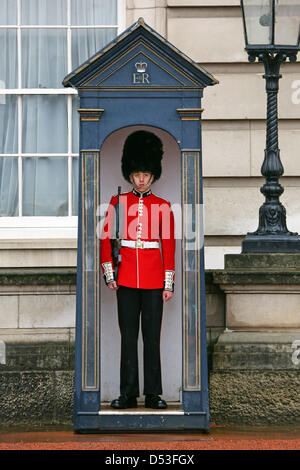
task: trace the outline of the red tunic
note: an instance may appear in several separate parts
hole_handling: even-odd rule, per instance
[[[120,214],[123,213],[123,222],[120,216],[120,237],[125,240],[160,242],[160,248],[135,248],[122,246],[120,250],[121,260],[118,269],[118,275],[117,284],[128,287],[135,288],[150,289],[163,288],[167,277],[173,282],[175,273],[175,248],[174,225],[174,216],[169,202],[155,195],[149,190],[144,194],[134,190],[120,195]],[[112,267],[111,245],[110,239],[113,235],[115,207],[119,196],[115,195],[111,199],[106,215],[102,231],[100,245],[100,263],[104,275],[106,266]],[[110,265],[104,265],[104,263],[111,263]]]

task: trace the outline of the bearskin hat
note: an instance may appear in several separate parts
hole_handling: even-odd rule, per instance
[[[161,175],[161,162],[163,154],[163,148],[161,140],[153,133],[141,130],[133,133],[128,136],[124,144],[121,165],[123,177],[130,183],[130,174],[133,172],[146,171],[151,173],[154,177],[154,181],[158,180]]]

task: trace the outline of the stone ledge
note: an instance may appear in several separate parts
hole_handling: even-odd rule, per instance
[[[298,330],[287,331],[283,331],[247,332],[239,332],[227,330],[219,337],[218,344],[219,346],[226,345],[249,344],[289,344],[298,339],[300,340],[300,329]]]
[[[253,253],[249,254],[225,254],[225,270],[215,270],[211,275],[214,283],[222,285],[230,284],[234,285],[238,284],[243,285],[251,284],[278,285],[282,284],[289,285],[300,285],[300,254],[284,253],[276,253],[260,254]]]
[[[212,360],[212,367],[214,371],[247,370],[281,370],[285,371],[294,370],[299,372],[300,368],[300,356],[298,361],[298,358],[296,349],[300,343],[300,330],[280,332],[251,332],[225,331],[219,337],[214,349]]]
[[[260,271],[240,270],[232,271],[224,270],[224,272],[216,271],[213,275],[213,280],[215,284],[223,285],[226,284],[238,284],[243,285],[252,284],[279,285],[277,284],[296,285],[300,285],[300,272],[284,272],[280,271],[276,272],[275,270],[271,271]]]
[[[0,340],[3,346],[1,356],[0,369],[0,373],[14,371],[41,371],[45,372],[51,370],[74,370],[75,340],[75,333],[74,329],[51,329],[50,327],[48,332],[47,329],[0,329]]]
[[[74,341],[75,337],[75,328],[9,328],[0,328],[0,340],[6,343],[18,344],[19,343],[25,344],[30,343],[43,342],[47,343],[52,342],[63,342]]]
[[[56,342],[55,345],[53,343],[15,344],[6,344],[6,357],[5,364],[0,364],[0,372],[17,371],[41,371],[44,373],[50,370],[56,371],[69,370],[74,370],[74,364],[75,344],[63,343]]]
[[[37,239],[29,238],[20,238],[16,239],[8,238],[7,239],[1,238],[0,241],[0,250],[35,250],[62,250],[66,249],[71,250],[77,249],[77,239],[67,238],[48,238],[35,238]]]
[[[76,284],[76,268],[35,268],[19,269],[15,268],[7,269],[2,268],[0,271],[0,285],[5,285],[7,286],[12,285],[16,286],[31,285],[52,285],[61,284],[65,285]]]
[[[51,283],[52,285],[56,283],[71,284],[76,285],[77,268],[66,267],[56,268],[57,267],[49,268],[40,268],[0,268],[0,285],[26,285],[37,284],[42,285]],[[205,282],[210,285],[211,289],[214,289],[214,278],[215,274],[221,273],[224,271],[222,270],[209,269],[205,271]]]
[[[300,253],[264,253],[260,254],[254,253],[247,253],[243,254],[225,254],[225,269],[221,269],[211,270],[207,275],[207,279],[215,284],[224,285],[232,284],[233,285],[247,285],[252,284],[271,285],[300,285]]]
[[[248,253],[243,254],[229,254],[225,255],[225,270],[215,270],[211,275],[212,279],[215,284],[239,284],[243,285],[252,284],[265,284],[276,285],[280,284],[293,285],[300,285],[300,253],[270,253],[266,254]]]
[[[256,270],[261,269],[268,271],[285,271],[292,272],[296,271],[300,273],[300,253],[247,253],[243,254],[227,254],[225,257],[225,270],[237,270],[242,269],[242,271],[252,269]]]

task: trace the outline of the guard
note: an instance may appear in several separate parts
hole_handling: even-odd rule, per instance
[[[174,217],[170,202],[152,193],[151,185],[160,178],[163,152],[162,142],[155,134],[145,131],[138,131],[129,135],[124,144],[122,159],[122,173],[125,179],[133,185],[132,191],[111,197],[101,236],[100,260],[106,286],[117,293],[118,319],[121,336],[120,396],[111,402],[111,407],[120,409],[137,407],[137,399],[139,395],[138,364],[138,355],[137,348],[140,318],[144,348],[144,382],[145,408],[166,409],[168,404],[160,397],[162,390],[160,351],[160,336],[164,302],[172,298],[174,290],[175,258]],[[122,234],[120,244],[119,262],[117,270],[112,255],[111,244],[115,222],[116,208],[120,208],[123,215],[121,226]]]

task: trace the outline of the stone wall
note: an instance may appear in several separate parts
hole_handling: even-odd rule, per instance
[[[31,428],[42,424],[63,424],[72,422],[73,396],[75,331],[75,296],[76,270],[66,268],[45,268],[39,269],[26,268],[22,269],[0,269],[0,276],[0,393],[0,422],[2,427],[23,424]]]
[[[225,269],[213,273],[213,280],[226,295],[226,329],[219,337],[213,351],[210,378],[211,414],[215,422],[238,424],[262,424],[275,425],[300,423],[300,376],[299,372],[300,366],[300,294],[300,257],[298,253],[267,253],[257,254],[225,255]]]
[[[8,269],[0,271],[0,321],[2,326],[0,333],[0,427],[25,426],[30,428],[43,425],[72,425],[73,415],[74,357],[75,345],[75,309],[76,271],[72,269]],[[208,356],[210,365],[213,346],[224,329],[224,293],[212,281],[212,272],[207,272],[207,332]]]
[[[16,297],[16,303],[21,305],[23,297],[35,290],[36,294],[31,303],[32,308],[37,312],[41,297],[40,292],[48,296],[41,314],[47,323],[47,327],[42,327],[39,315],[29,316],[33,324],[25,326],[19,321],[17,328],[0,328],[0,419],[1,427],[16,427],[24,426],[30,429],[42,426],[72,426],[73,414],[74,362],[75,338],[75,305],[74,301],[76,274],[74,270],[42,270],[34,272],[30,269],[21,271],[9,270],[0,274],[0,283],[1,291]],[[300,423],[300,403],[299,394],[300,376],[299,372],[300,362],[297,348],[300,343],[300,329],[277,331],[269,328],[256,331],[229,330],[226,326],[226,309],[225,294],[219,284],[221,279],[233,280],[225,270],[206,271],[207,341],[209,376],[210,410],[212,423],[241,425],[245,424],[276,425]],[[63,320],[63,314],[59,306],[59,291],[62,296],[68,295],[72,299],[69,320]],[[56,311],[56,327],[50,326],[55,305]],[[6,312],[1,311],[1,318],[10,317],[10,311],[7,306]],[[61,317],[60,328],[57,318]]]
[[[29,429],[45,425],[63,425],[72,423],[73,407],[74,359],[74,343],[73,334],[57,332],[49,334],[40,332],[38,339],[34,333],[26,331],[22,333],[22,338],[3,333],[0,334],[1,341],[5,341],[6,351],[5,364],[0,365],[0,423],[1,428],[20,426],[25,426]]]
[[[210,377],[210,409],[212,421],[218,424],[253,425],[300,425],[300,385],[299,362],[293,359],[295,341],[300,340],[300,332],[240,332],[226,331],[219,337],[218,342],[214,349]]]

